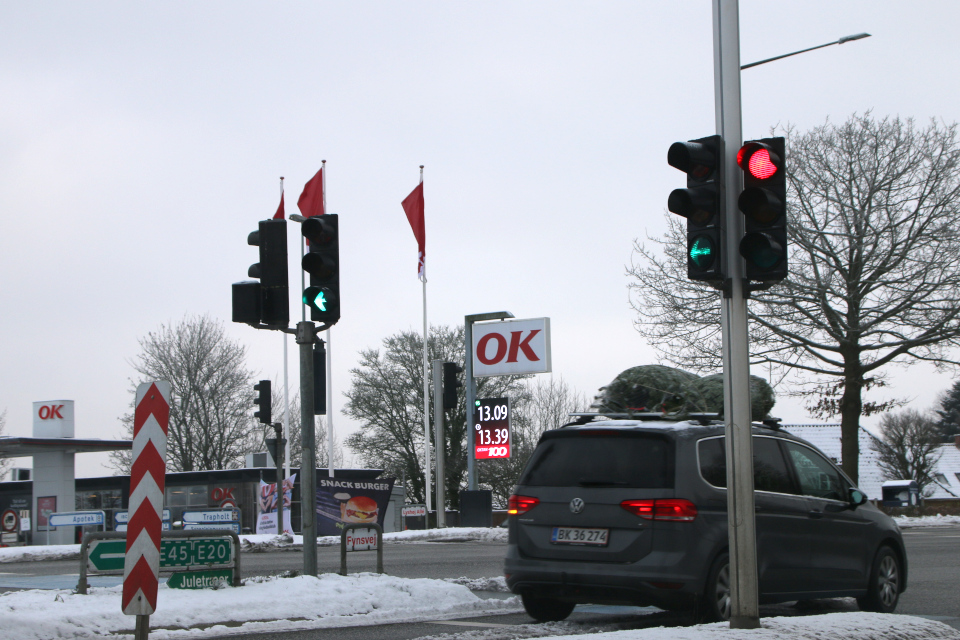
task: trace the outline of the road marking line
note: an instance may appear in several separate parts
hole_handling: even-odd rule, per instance
[[[511,624],[488,623],[460,621],[424,621],[433,624],[458,626],[488,627],[493,628],[502,628],[516,626]]]

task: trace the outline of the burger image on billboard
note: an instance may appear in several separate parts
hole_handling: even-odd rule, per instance
[[[370,497],[362,496],[355,496],[347,501],[344,506],[344,514],[343,521],[353,523],[367,523],[376,522],[378,518],[378,506],[376,501]]]

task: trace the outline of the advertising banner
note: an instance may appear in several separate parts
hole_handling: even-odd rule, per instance
[[[343,480],[335,478],[319,478],[318,482],[317,497],[317,515],[318,535],[340,535],[344,524],[365,523],[377,523],[382,527],[395,478],[385,478],[373,480]]]
[[[277,494],[276,483],[266,483],[260,480],[259,511],[256,527],[256,534],[277,534]],[[296,473],[283,480],[283,506],[284,533],[292,533],[292,528],[290,520],[290,509],[292,502],[292,494]]]

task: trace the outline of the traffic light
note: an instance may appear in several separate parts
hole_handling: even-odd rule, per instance
[[[259,383],[254,385],[254,390],[258,392],[258,396],[253,402],[259,406],[259,410],[254,413],[254,417],[258,418],[260,423],[267,424],[271,424],[272,420],[272,385],[270,380],[261,380]]]
[[[745,142],[737,154],[737,162],[744,173],[744,189],[738,199],[738,206],[745,216],[745,233],[739,244],[739,253],[745,258],[747,279],[768,282],[777,282],[786,278],[788,271],[787,248],[786,181],[786,171],[784,138],[778,137]]]
[[[456,408],[457,400],[457,388],[463,386],[457,377],[463,370],[460,366],[451,362],[444,362],[442,366],[443,368],[443,379],[442,406],[443,410],[450,410]]]
[[[302,267],[310,276],[310,286],[305,289],[303,295],[303,303],[311,308],[311,319],[329,325],[335,324],[340,318],[339,265],[339,227],[337,214],[327,214],[308,218],[302,222],[301,231],[309,243],[308,251],[302,259]]]
[[[248,237],[248,244],[259,247],[259,261],[248,268],[248,277],[260,280],[234,283],[232,287],[232,321],[256,325],[262,324],[285,327],[289,321],[289,304],[286,229],[286,221],[282,219],[272,219],[259,222],[257,231],[251,232]]]
[[[668,151],[668,164],[687,174],[687,188],[672,191],[668,200],[668,210],[687,219],[687,256],[688,278],[692,280],[722,282],[725,278],[722,254],[724,215],[724,200],[721,195],[723,160],[723,140],[721,136],[715,135],[686,142],[677,142],[671,145]]]

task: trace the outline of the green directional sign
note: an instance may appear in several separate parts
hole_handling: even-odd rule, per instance
[[[192,589],[217,588],[232,585],[232,570],[227,570],[198,571],[192,572],[179,572],[172,574],[167,583],[168,587],[182,589]]]
[[[228,538],[187,538],[183,539],[161,539],[160,568],[164,570],[186,569],[194,567],[231,565],[234,561],[232,541]],[[88,552],[88,565],[91,570],[102,572],[123,571],[126,546],[125,539],[92,540]]]
[[[99,571],[122,571],[124,567],[125,555],[126,541],[121,538],[116,540],[94,540],[90,543],[88,555],[88,565],[92,570]]]

